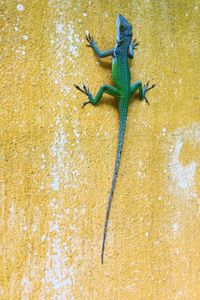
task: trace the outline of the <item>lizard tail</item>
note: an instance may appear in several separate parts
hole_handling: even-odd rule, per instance
[[[126,125],[127,111],[128,106],[126,107],[122,107],[119,102],[120,120],[120,124],[118,140],[118,146],[115,164],[114,172],[112,181],[112,185],[109,197],[108,203],[104,228],[104,232],[102,244],[101,258],[101,262],[103,265],[104,259],[105,242],[106,240],[107,230],[110,212],[112,200],[117,178],[120,162],[121,155],[124,137],[125,129]]]

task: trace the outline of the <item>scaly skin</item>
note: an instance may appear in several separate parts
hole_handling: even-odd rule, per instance
[[[118,146],[115,165],[114,172],[110,194],[107,208],[103,239],[102,245],[101,258],[101,264],[104,260],[104,254],[106,237],[109,217],[113,195],[116,183],[117,176],[119,168],[120,161],[125,131],[128,108],[129,100],[131,96],[139,89],[139,95],[141,100],[145,100],[149,104],[145,94],[156,85],[149,86],[149,82],[142,87],[142,82],[138,81],[133,84],[131,84],[130,68],[129,67],[128,58],[134,58],[134,50],[138,44],[135,39],[132,43],[132,26],[128,22],[122,15],[118,15],[116,22],[117,33],[117,37],[116,46],[112,49],[104,51],[100,51],[97,46],[92,37],[88,34],[86,38],[89,44],[87,46],[92,48],[97,55],[97,56],[101,58],[113,55],[112,66],[112,79],[114,83],[114,87],[109,85],[105,84],[101,87],[95,97],[93,97],[89,90],[84,84],[82,89],[79,86],[75,85],[77,89],[87,95],[89,101],[83,102],[83,107],[89,103],[95,105],[98,103],[104,93],[110,94],[118,99],[118,105],[120,117],[120,121],[118,141]]]

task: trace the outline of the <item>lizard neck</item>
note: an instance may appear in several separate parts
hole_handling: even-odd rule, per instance
[[[130,43],[126,43],[126,42],[121,43],[118,41],[117,41],[114,52],[114,57],[121,57],[128,56],[129,47]]]

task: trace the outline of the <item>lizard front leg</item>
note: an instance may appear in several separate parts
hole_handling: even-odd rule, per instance
[[[102,58],[113,55],[113,53],[114,49],[110,49],[103,51],[99,50],[99,49],[94,41],[93,37],[90,36],[90,34],[86,34],[86,40],[87,40],[89,44],[85,45],[88,47],[91,47],[96,54],[99,58]]]
[[[138,44],[139,45],[138,41],[137,43],[135,38],[131,44],[130,44],[128,53],[128,57],[131,59],[135,58],[134,57],[134,50],[137,49]]]
[[[130,92],[132,96],[133,93],[134,95],[136,91],[139,90],[139,95],[141,100],[145,100],[148,105],[149,105],[148,99],[146,97],[146,93],[157,85],[154,84],[149,87],[149,82],[147,82],[143,87],[141,81],[138,81],[136,82],[135,83],[131,85]]]
[[[113,96],[117,98],[118,97],[120,96],[118,89],[112,86],[105,84],[101,86],[95,97],[91,94],[88,88],[83,84],[83,89],[76,85],[75,86],[78,90],[87,95],[88,99],[88,101],[84,102],[82,106],[83,107],[88,104],[96,105],[100,100],[104,92],[105,93],[106,93]]]

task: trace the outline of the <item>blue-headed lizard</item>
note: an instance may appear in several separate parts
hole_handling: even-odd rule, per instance
[[[83,107],[88,104],[96,105],[99,101],[104,93],[110,94],[118,99],[118,106],[120,118],[119,134],[118,139],[118,146],[115,165],[114,172],[107,210],[102,244],[101,259],[101,263],[103,263],[106,237],[109,217],[113,195],[116,183],[123,143],[129,102],[131,95],[135,94],[138,89],[139,91],[139,96],[141,100],[145,100],[149,104],[145,94],[156,85],[149,86],[149,82],[143,86],[140,81],[131,84],[130,68],[129,67],[128,58],[133,59],[135,50],[138,44],[135,39],[132,42],[132,26],[120,13],[116,19],[117,36],[115,48],[104,51],[100,51],[90,34],[86,35],[86,38],[89,44],[87,46],[92,48],[98,57],[103,58],[108,56],[112,56],[112,79],[114,83],[114,86],[103,84],[94,98],[90,91],[83,83],[83,89],[76,85],[75,86],[78,90],[87,95],[89,101],[83,102]]]

